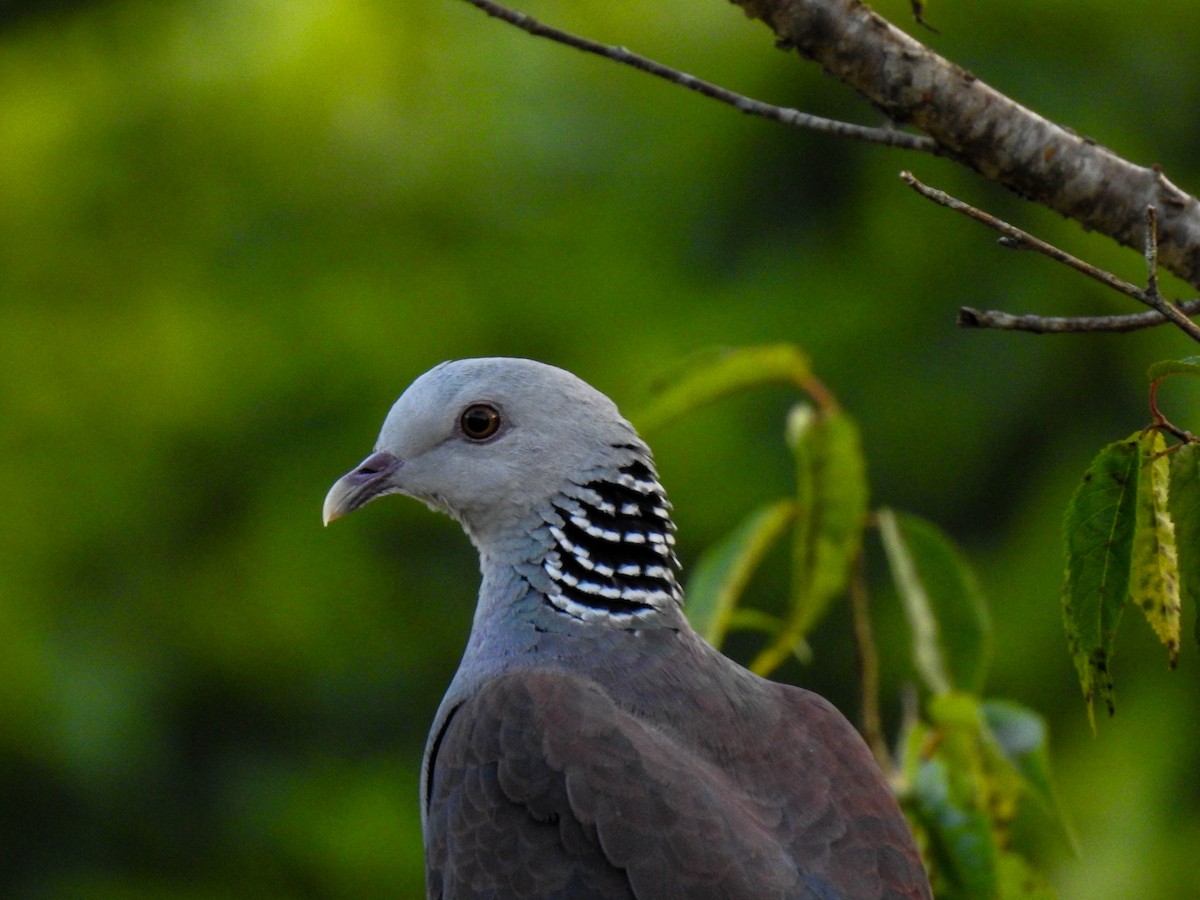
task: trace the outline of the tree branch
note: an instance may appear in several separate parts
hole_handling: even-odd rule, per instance
[[[950,157],[1024,197],[1044,205],[1127,246],[1142,249],[1145,232],[1144,212],[1149,206],[1157,209],[1156,262],[1190,283],[1200,288],[1200,201],[1172,184],[1157,166],[1134,165],[1087,138],[1043,118],[922,45],[857,0],[730,0],[752,17],[763,21],[777,34],[777,46],[795,50],[862,94],[895,122],[910,124],[926,134],[916,135],[888,128],[870,128],[818,117],[754,100],[618,47],[599,43],[554,28],[492,0],[465,0],[481,10],[522,30],[638,69],[730,105],[746,113],[831,134]],[[1169,311],[1162,314],[1186,329]]]
[[[1162,321],[1169,321],[1200,343],[1200,327],[1183,313],[1178,306],[1163,298],[1157,289],[1157,269],[1158,247],[1155,237],[1157,217],[1155,209],[1151,206],[1144,211],[1144,252],[1150,274],[1149,289],[1142,289],[1086,262],[992,215],[917,180],[910,172],[904,171],[899,176],[918,193],[938,204],[967,216],[988,226],[1002,235],[1001,240],[1005,247],[1036,251],[1152,308]],[[968,313],[964,323],[964,309],[960,313],[959,324],[968,327],[1003,327],[985,324],[989,316],[1011,323],[1029,317],[1016,317],[1001,313],[986,314],[981,318],[974,318]],[[1087,330],[1083,328],[1054,328],[1049,331]],[[1094,317],[1092,321],[1101,320],[1109,317]]]
[[[1049,317],[1032,314],[1017,315],[997,310],[981,310],[970,307],[961,307],[958,314],[957,323],[962,328],[971,328],[1024,331],[1037,334],[1106,332],[1113,333],[1124,333],[1162,325],[1168,320],[1160,313],[1152,310],[1143,313],[1101,316],[1059,317]],[[1200,313],[1200,298],[1176,304],[1183,315],[1190,316]]]
[[[1160,216],[1159,263],[1188,282],[1200,287],[1200,202],[1175,186],[1156,167],[1135,166],[1093,141],[1046,120],[922,45],[856,0],[731,0],[750,16],[766,23],[784,43],[856,90],[896,122],[911,124],[934,139],[947,155],[1026,198],[1042,204],[1129,247],[1142,250],[1145,208],[1155,205]]]
[[[534,36],[541,37],[636,69],[729,105],[746,114],[757,116],[791,126],[887,146],[939,155],[944,153],[932,139],[891,128],[868,127],[826,118],[763,102],[703,80],[619,46],[603,44],[545,24],[535,18],[491,0],[465,0],[471,5]]]

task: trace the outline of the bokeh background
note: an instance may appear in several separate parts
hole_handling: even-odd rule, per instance
[[[875,500],[932,518],[965,545],[991,601],[996,633],[990,692],[1036,707],[1051,723],[1053,760],[1080,851],[1046,845],[1044,862],[1065,898],[1200,898],[1200,651],[1189,641],[1173,675],[1144,623],[1127,618],[1116,661],[1119,713],[1091,736],[1059,624],[1060,514],[1094,451],[1147,423],[1145,367],[1196,350],[1173,331],[1109,337],[1045,337],[957,331],[953,313],[962,304],[1061,314],[1133,311],[1121,299],[1042,259],[998,249],[988,232],[918,198],[895,177],[901,167],[1138,281],[1142,260],[945,162],[782,128],[605,62],[521,34],[454,0],[139,0],[9,3],[0,7],[0,897],[24,898],[419,897],[422,888],[416,775],[426,730],[467,635],[475,594],[476,558],[454,524],[407,500],[387,500],[324,532],[318,515],[326,487],[367,453],[390,402],[413,377],[444,358],[490,354],[534,356],[575,370],[633,413],[697,351],[783,339],[800,344],[864,430]],[[1003,91],[1141,163],[1159,162],[1184,189],[1200,190],[1200,19],[1191,0],[946,0],[927,9],[940,37],[912,25],[906,0],[879,0],[879,10]],[[813,66],[773,48],[768,30],[719,0],[656,0],[652,3],[527,0],[525,10],[598,39],[625,45],[759,98],[874,125],[876,113]],[[756,504],[790,488],[781,421],[794,396],[782,388],[730,400],[651,436],[677,510],[684,567]],[[855,710],[853,655],[844,611],[835,611],[813,637],[814,663],[782,672]],[[902,619],[883,578],[875,586],[890,724],[911,671]],[[1172,384],[1162,398],[1181,426],[1200,428],[1198,396]],[[757,587],[768,604],[784,576],[772,568]]]

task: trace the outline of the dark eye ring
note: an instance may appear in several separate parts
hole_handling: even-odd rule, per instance
[[[460,419],[460,426],[464,435],[471,440],[482,441],[492,437],[498,431],[501,421],[499,411],[491,405],[479,403],[468,406],[463,412]]]

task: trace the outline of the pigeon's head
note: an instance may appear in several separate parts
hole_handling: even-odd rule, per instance
[[[611,400],[565,370],[531,360],[503,358],[482,358],[445,362],[419,377],[401,396],[387,416],[372,454],[333,485],[324,502],[326,524],[381,496],[394,493],[410,495],[459,520],[473,538],[484,539],[530,519],[573,485],[584,485],[638,459],[648,460],[648,451]]]

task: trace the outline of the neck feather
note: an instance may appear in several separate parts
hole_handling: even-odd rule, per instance
[[[636,458],[611,472],[583,483],[572,483],[553,501],[547,523],[551,542],[540,564],[550,583],[544,599],[557,613],[585,621],[602,621],[621,626],[630,626],[659,613],[678,610],[684,600],[677,579],[679,564],[674,552],[674,528],[665,494],[651,465],[645,459]]]

